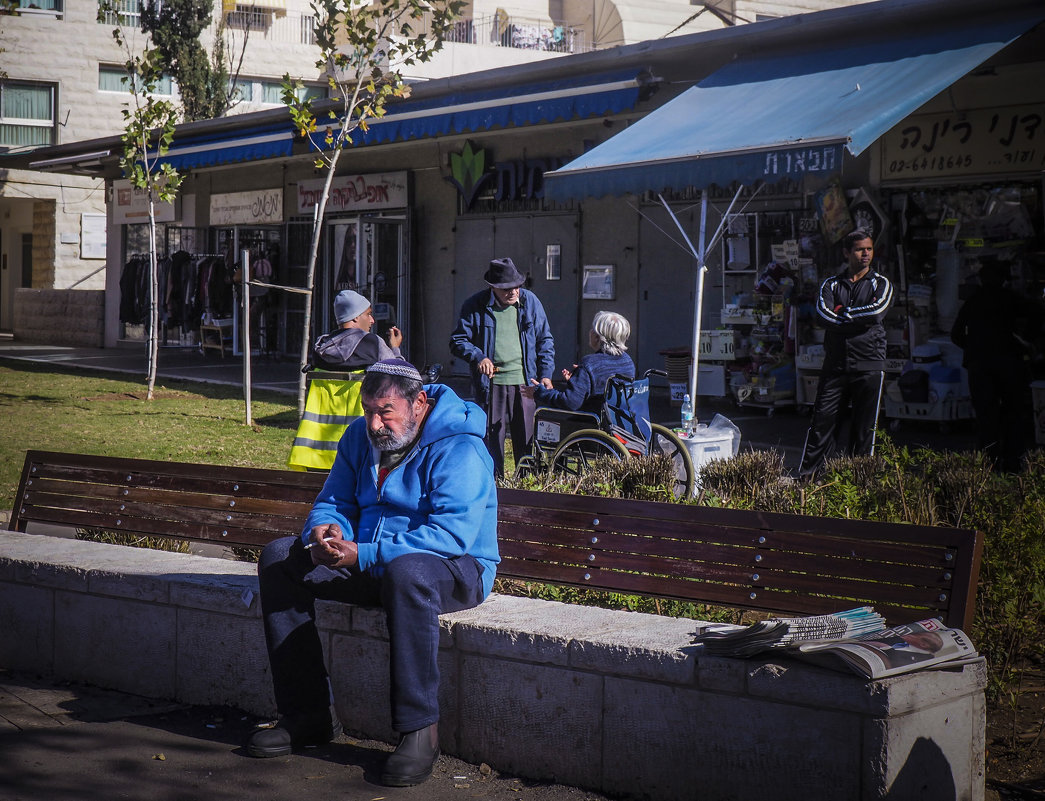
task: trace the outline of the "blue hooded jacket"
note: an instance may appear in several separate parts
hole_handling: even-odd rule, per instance
[[[419,440],[401,462],[388,473],[379,491],[377,485],[380,454],[368,441],[365,417],[351,423],[339,442],[335,462],[304,524],[302,540],[308,543],[313,526],[338,523],[345,538],[357,542],[359,568],[379,576],[387,563],[406,553],[428,553],[450,559],[469,553],[485,569],[482,578],[484,597],[491,591],[499,558],[497,542],[497,499],[492,460],[483,440],[487,425],[485,413],[474,404],[461,399],[444,385],[425,385],[425,390],[434,405],[427,415]]]

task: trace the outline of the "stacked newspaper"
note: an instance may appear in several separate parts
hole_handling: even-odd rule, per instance
[[[771,649],[783,648],[810,641],[837,640],[852,638],[882,630],[885,626],[884,619],[869,605],[827,615],[799,618],[779,618],[760,621],[747,627],[738,627],[723,631],[707,629],[695,639],[704,645],[705,651],[716,655],[743,658]]]
[[[885,629],[883,620],[867,606],[831,615],[807,618],[766,620],[747,627],[731,627],[709,626],[696,638],[710,654],[743,658],[778,648],[788,655],[834,669],[850,670],[869,679],[877,679],[919,670],[957,667],[981,658],[963,630],[945,627],[939,619],[929,619]]]

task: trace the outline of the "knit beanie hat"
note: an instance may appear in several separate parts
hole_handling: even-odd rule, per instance
[[[371,305],[370,301],[360,294],[352,290],[343,290],[337,294],[334,300],[334,309],[336,321],[339,325],[355,319],[365,312]]]

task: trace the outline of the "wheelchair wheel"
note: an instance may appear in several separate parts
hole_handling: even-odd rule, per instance
[[[600,457],[611,456],[621,461],[629,456],[627,449],[616,439],[607,433],[597,429],[583,429],[569,436],[562,442],[553,455],[551,461],[552,470],[572,475],[579,475]]]
[[[535,476],[538,472],[538,466],[532,455],[527,454],[517,461],[514,476],[515,480],[521,480]]]
[[[649,449],[651,453],[661,452],[671,460],[675,466],[676,479],[673,492],[676,498],[688,497],[693,490],[695,475],[691,457],[687,448],[672,431],[663,426],[656,424],[651,424],[652,431]]]

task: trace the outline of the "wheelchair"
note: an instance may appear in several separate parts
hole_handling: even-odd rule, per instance
[[[517,462],[515,477],[520,478],[549,470],[575,476],[581,474],[598,458],[608,456],[621,461],[631,456],[661,453],[668,457],[675,466],[675,483],[673,492],[676,497],[688,497],[693,490],[695,473],[688,448],[670,429],[650,421],[649,406],[650,375],[667,376],[663,370],[649,369],[639,378],[631,379],[618,375],[607,380],[603,408],[599,414],[546,407],[538,407],[535,413],[532,451]]]

